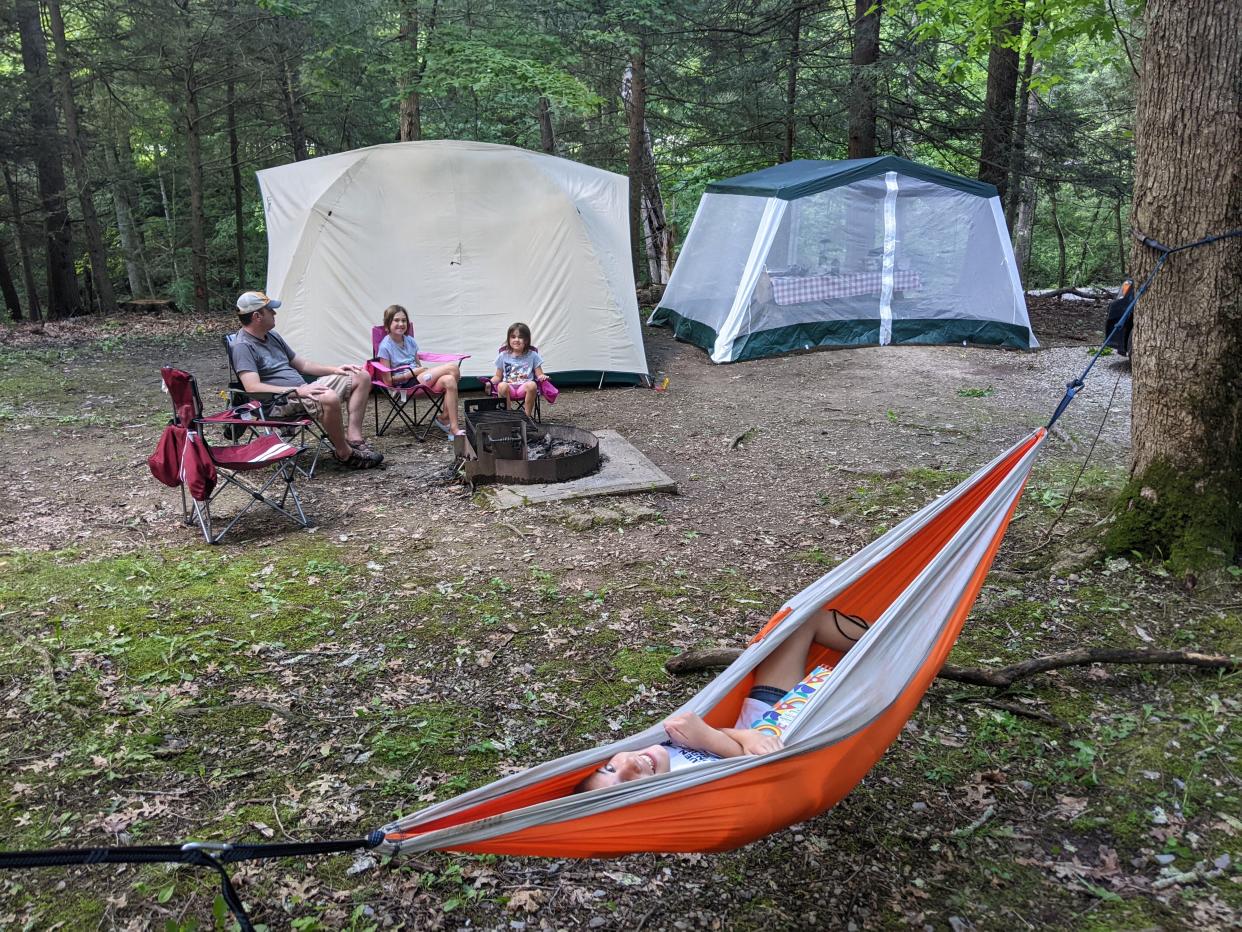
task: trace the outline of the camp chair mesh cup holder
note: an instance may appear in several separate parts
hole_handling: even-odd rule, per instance
[[[305,414],[295,417],[273,417],[271,412],[285,403],[294,390],[276,395],[259,394],[253,395],[245,390],[236,369],[233,354],[233,341],[236,335],[230,332],[223,337],[229,372],[229,382],[226,391],[231,410],[242,423],[230,425],[223,435],[234,443],[249,432],[256,436],[274,432],[305,450],[306,465],[296,464],[297,471],[307,479],[313,478],[320,459],[325,452],[334,453],[334,447],[325,430],[315,419]],[[257,426],[262,422],[267,422],[269,426]]]
[[[407,426],[419,441],[425,440],[444,410],[443,406],[445,394],[422,383],[405,383],[389,386],[383,381],[383,376],[408,370],[408,366],[388,367],[377,353],[386,332],[382,326],[373,326],[371,332],[372,356],[366,367],[372,378],[372,392],[375,432],[376,436],[381,436],[398,420]],[[420,360],[436,365],[447,363],[459,364],[463,360],[470,358],[468,354],[438,354],[419,351]],[[381,398],[389,405],[387,414],[381,423],[380,412]],[[417,399],[421,397],[426,403],[424,413],[419,415]]]
[[[297,457],[306,449],[282,438],[276,431],[283,423],[234,416],[231,410],[208,416],[204,414],[196,379],[189,372],[165,366],[160,373],[172,401],[173,415],[166,430],[183,431],[175,473],[182,500],[183,520],[186,525],[197,524],[208,544],[218,544],[247,512],[260,503],[305,529],[313,523],[306,515],[294,483],[301,470],[297,466]],[[249,499],[220,529],[216,529],[210,505],[230,486],[242,493]],[[194,481],[188,471],[195,468],[191,445],[199,443],[210,467],[198,460],[198,467],[214,471],[202,488],[206,497],[199,499],[186,487]],[[253,438],[244,443],[214,446],[208,440],[205,431],[210,428],[220,429],[222,433],[252,431]],[[267,469],[269,474],[263,482],[248,482],[241,474]],[[279,488],[279,497],[268,491]]]

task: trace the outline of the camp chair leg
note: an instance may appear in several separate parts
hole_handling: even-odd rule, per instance
[[[222,481],[207,502],[193,502],[193,519],[189,522],[198,524],[207,543],[214,545],[219,543],[230,530],[251,508],[260,501],[303,528],[311,526],[311,522],[305,515],[299,495],[293,484],[300,469],[291,461],[271,473],[263,484],[257,487],[247,482],[236,474],[220,470],[218,474]],[[233,515],[222,529],[214,530],[209,504],[230,485],[235,486],[249,495],[249,501]],[[284,489],[279,499],[268,496],[268,489],[277,481],[284,482]],[[291,508],[285,503],[291,499]]]

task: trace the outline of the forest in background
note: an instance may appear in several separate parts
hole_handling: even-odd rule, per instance
[[[848,0],[796,3],[780,0],[362,0],[346,4],[319,0],[9,0],[4,4],[0,152],[6,190],[0,196],[0,282],[9,318],[16,320],[110,311],[129,298],[166,297],[202,312],[229,302],[238,290],[265,284],[266,240],[256,169],[400,139],[471,139],[539,150],[629,175],[638,284],[664,281],[707,182],[792,159],[834,159],[893,154],[994,183],[1001,194],[1028,289],[1116,281],[1126,269],[1141,0]]]

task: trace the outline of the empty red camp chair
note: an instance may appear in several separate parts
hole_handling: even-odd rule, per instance
[[[537,383],[538,390],[533,411],[533,419],[537,422],[542,422],[542,401],[546,399],[549,404],[554,404],[559,395],[559,391],[549,378]],[[498,397],[497,387],[492,377],[484,377],[480,380],[488,396],[493,397]],[[521,408],[522,397],[520,396],[512,399],[517,406]],[[503,345],[498,348],[498,353],[504,352],[507,347]],[[531,346],[531,350],[537,353],[539,348]],[[528,386],[525,390],[531,390]]]
[[[384,383],[383,374],[405,371],[410,367],[388,368],[378,356],[379,346],[385,335],[384,327],[376,325],[371,329],[372,357],[365,365],[372,378],[372,396],[374,404],[376,436],[382,436],[395,420],[400,420],[411,429],[419,440],[425,440],[435,420],[443,411],[443,393],[421,383],[407,383],[389,386]],[[418,357],[419,362],[433,364],[458,363],[471,357],[467,355],[430,353],[419,350]],[[381,425],[379,410],[381,398],[390,406],[388,412]],[[424,415],[418,416],[417,401],[421,396],[427,403]]]
[[[320,457],[325,451],[332,452],[333,445],[321,425],[305,413],[291,418],[272,418],[272,409],[287,400],[288,392],[277,395],[252,395],[245,390],[237,373],[232,350],[236,333],[227,333],[223,338],[229,370],[228,392],[230,409],[222,414],[205,417],[209,421],[238,418],[246,422],[244,426],[227,427],[224,435],[233,442],[249,432],[256,436],[276,432],[305,451],[307,455],[297,465],[298,471],[306,478],[313,478]],[[275,426],[261,427],[260,422],[270,422]]]
[[[293,483],[297,475],[295,459],[302,450],[273,432],[259,434],[247,442],[228,445],[209,445],[203,429],[222,428],[260,429],[281,427],[282,423],[217,415],[205,418],[196,382],[190,373],[170,367],[161,368],[162,381],[172,400],[173,415],[148,463],[154,477],[168,486],[181,488],[185,524],[197,523],[208,543],[216,544],[251,507],[261,502],[304,528],[310,526]],[[245,493],[249,501],[218,531],[214,530],[210,504],[230,485]],[[271,472],[261,484],[246,481],[242,474],[263,470]],[[274,485],[280,492],[279,497],[268,493]]]

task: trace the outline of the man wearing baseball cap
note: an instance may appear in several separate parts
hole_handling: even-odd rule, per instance
[[[330,366],[308,360],[296,354],[275,330],[276,312],[282,303],[259,291],[246,291],[236,301],[241,326],[232,341],[232,359],[243,388],[248,394],[287,394],[287,398],[271,412],[278,419],[307,414],[319,423],[333,445],[336,460],[346,469],[365,469],[380,465],[384,456],[368,447],[362,437],[361,428],[371,388],[370,375],[358,365]],[[315,381],[307,383],[303,376],[314,377]]]

